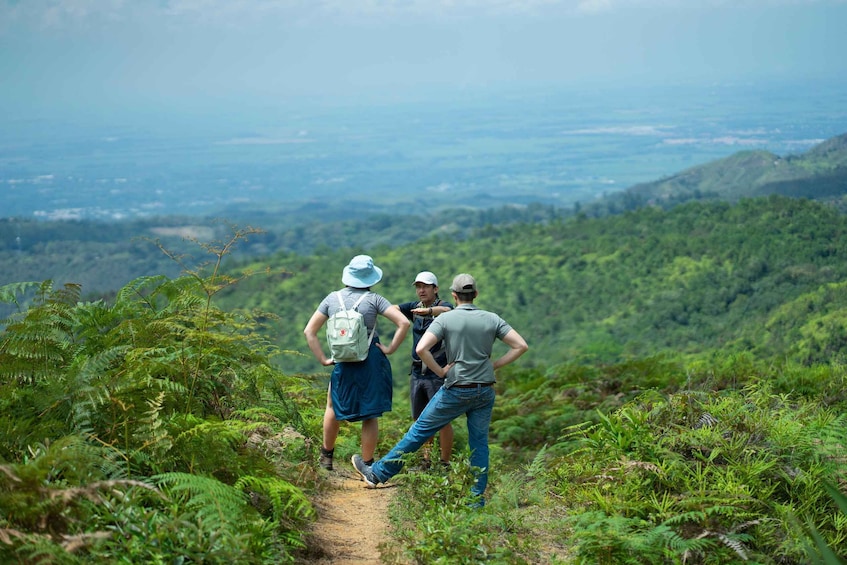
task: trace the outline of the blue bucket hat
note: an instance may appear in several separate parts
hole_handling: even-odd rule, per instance
[[[342,282],[347,286],[355,288],[367,288],[379,282],[383,275],[383,271],[375,265],[372,258],[366,255],[358,255],[352,259],[348,265],[344,267],[342,277]]]

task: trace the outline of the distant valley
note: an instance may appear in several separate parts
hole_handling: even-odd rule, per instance
[[[745,150],[765,151],[784,156],[798,153],[847,130],[845,85],[756,85],[683,85],[638,89],[621,87],[523,92],[468,92],[389,105],[337,107],[247,107],[211,114],[170,114],[167,109],[134,108],[126,114],[0,118],[0,216],[26,219],[123,221],[173,215],[241,221],[277,216],[290,226],[377,213],[404,215],[461,207],[478,209],[534,203],[569,208]]]

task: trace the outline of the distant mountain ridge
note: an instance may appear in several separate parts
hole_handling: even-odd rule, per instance
[[[637,184],[619,193],[609,195],[606,202],[596,206],[607,207],[606,213],[615,213],[647,205],[668,207],[692,200],[720,200],[735,202],[741,199],[775,194],[819,200],[840,200],[847,195],[847,134],[842,134],[818,144],[804,154],[782,157],[763,150],[742,151],[721,159],[687,169],[671,176],[650,182]]]

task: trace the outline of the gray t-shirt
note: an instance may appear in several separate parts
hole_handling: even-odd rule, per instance
[[[512,330],[511,326],[496,314],[479,308],[472,304],[461,304],[454,309],[435,318],[427,331],[445,343],[448,363],[455,363],[445,377],[444,386],[448,388],[455,384],[486,383],[496,382],[491,356],[494,340],[503,338]]]
[[[345,304],[346,309],[351,309],[356,302],[364,293],[370,293],[359,304],[356,309],[364,318],[369,334],[373,329],[377,322],[377,315],[385,312],[391,305],[390,301],[378,294],[366,289],[359,289],[346,287],[340,291]],[[330,317],[339,310],[341,309],[336,292],[332,292],[324,298],[319,305],[317,310],[325,316]],[[378,336],[378,332],[375,332],[374,336]]]

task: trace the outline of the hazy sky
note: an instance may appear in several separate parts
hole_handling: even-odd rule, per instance
[[[83,100],[120,103],[130,100],[158,101],[309,97],[345,97],[357,94],[395,96],[435,89],[485,88],[504,84],[521,87],[537,84],[664,83],[834,76],[847,77],[847,0],[0,0],[0,104],[7,109],[40,105],[59,106]]]

